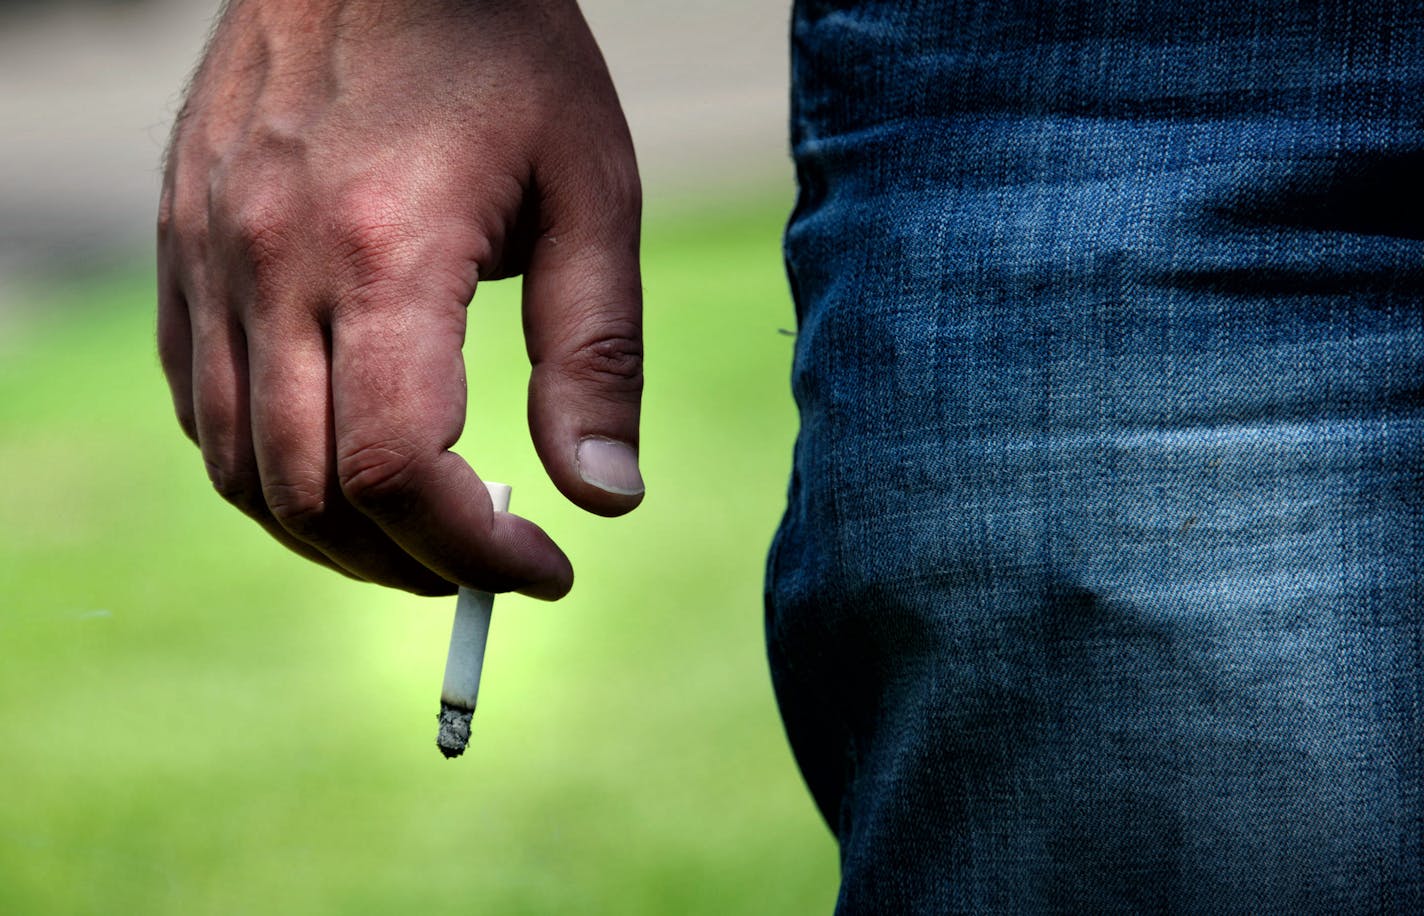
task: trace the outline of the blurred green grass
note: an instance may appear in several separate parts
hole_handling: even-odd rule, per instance
[[[485,476],[514,484],[514,510],[541,522],[571,554],[578,578],[572,595],[553,606],[510,595],[498,601],[471,750],[458,762],[443,761],[432,742],[452,601],[414,598],[344,581],[289,555],[210,492],[198,457],[173,423],[153,347],[148,265],[52,287],[6,326],[0,352],[0,686],[0,913],[389,913],[436,909],[500,914],[828,912],[835,896],[835,849],[796,773],[776,713],[762,648],[761,577],[764,552],[781,510],[796,419],[787,389],[792,319],[777,242],[785,208],[779,200],[652,219],[645,234],[648,363],[642,456],[649,498],[627,519],[595,519],[564,503],[544,477],[526,437],[517,281],[485,285],[472,306],[469,339],[470,421],[460,449]]]

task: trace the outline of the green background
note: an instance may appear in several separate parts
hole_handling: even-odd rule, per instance
[[[761,572],[766,548],[782,508],[796,419],[788,388],[793,320],[777,243],[786,203],[775,195],[751,206],[689,209],[651,220],[645,230],[647,381],[641,456],[649,497],[626,519],[596,519],[563,502],[544,476],[526,436],[517,280],[482,286],[472,306],[468,346],[471,416],[459,449],[484,476],[514,485],[513,510],[542,523],[574,560],[575,591],[556,605],[503,595],[497,604],[470,752],[449,763],[433,747],[439,688],[453,600],[416,598],[348,582],[289,555],[210,491],[198,456],[174,423],[152,343],[152,281],[147,264],[41,289],[0,328],[0,777],[0,913],[383,913],[462,910],[496,913],[817,913],[833,907],[836,876],[835,848],[796,772],[777,717],[762,646]]]

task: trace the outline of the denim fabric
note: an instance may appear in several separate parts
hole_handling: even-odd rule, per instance
[[[909,0],[802,0],[793,17],[793,147],[801,188],[785,247],[800,320],[792,385],[802,415],[786,516],[769,558],[767,626],[774,681],[798,763],[842,850],[841,913],[1424,913],[1424,593],[1424,207],[1424,4],[1413,2]]]

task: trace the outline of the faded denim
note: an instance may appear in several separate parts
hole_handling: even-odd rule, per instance
[[[771,551],[767,594],[769,654],[789,737],[810,789],[842,847],[841,913],[1424,913],[1424,635],[1421,578],[1424,538],[1424,4],[1412,2],[801,1],[793,18],[793,148],[801,190],[785,246],[800,322],[792,384],[802,417],[786,516]]]

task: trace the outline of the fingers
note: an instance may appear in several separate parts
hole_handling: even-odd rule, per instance
[[[264,500],[252,442],[245,335],[230,312],[201,308],[192,314],[193,355],[191,360],[193,389],[194,429],[211,482],[220,495],[258,523],[285,546],[308,559],[348,575],[353,574],[316,549],[288,533],[271,514]]]
[[[286,317],[281,327],[269,322],[262,332],[248,334],[253,442],[262,495],[267,511],[287,534],[321,553],[363,579],[425,595],[452,594],[456,586],[426,568],[393,542],[376,524],[349,505],[339,488],[336,471],[335,441],[331,411],[329,358],[325,331],[308,309],[268,309]]]
[[[639,415],[643,380],[640,275],[638,254],[640,207],[635,171],[619,182],[585,175],[567,182],[555,181],[544,187],[543,215],[547,229],[533,244],[524,283],[525,334],[532,366],[529,397],[529,421],[534,444],[552,480],[567,498],[589,511],[611,516],[631,511],[643,499],[644,485],[638,465]]]
[[[332,324],[332,401],[338,481],[344,497],[412,557],[447,580],[491,591],[517,590],[546,600],[561,597],[572,585],[572,569],[562,551],[537,526],[514,515],[494,513],[487,493],[477,474],[450,448],[459,437],[466,409],[462,350],[465,317],[463,301],[441,290],[406,282],[374,285],[336,309]]]
[[[573,579],[567,559],[544,533],[524,519],[492,512],[487,491],[473,471],[448,449],[459,436],[465,406],[462,346],[467,289],[445,271],[445,289],[397,285],[388,277],[416,272],[376,265],[361,283],[344,282],[349,308],[321,309],[296,270],[278,263],[252,283],[241,269],[227,281],[233,305],[207,295],[189,310],[177,284],[168,285],[161,309],[160,342],[181,419],[185,403],[211,479],[218,492],[296,553],[350,576],[423,594],[450,594],[459,583],[494,591],[517,590],[552,600],[567,592]]]
[[[271,515],[261,497],[249,421],[245,338],[234,316],[202,294],[203,284],[194,277],[187,278],[195,286],[197,310],[191,308],[178,267],[185,253],[175,249],[173,195],[166,190],[160,203],[157,278],[157,345],[160,359],[181,428],[201,449],[208,475],[216,490],[291,550],[308,559],[347,575],[353,574],[284,530]],[[190,266],[202,263],[191,251],[187,253]]]

